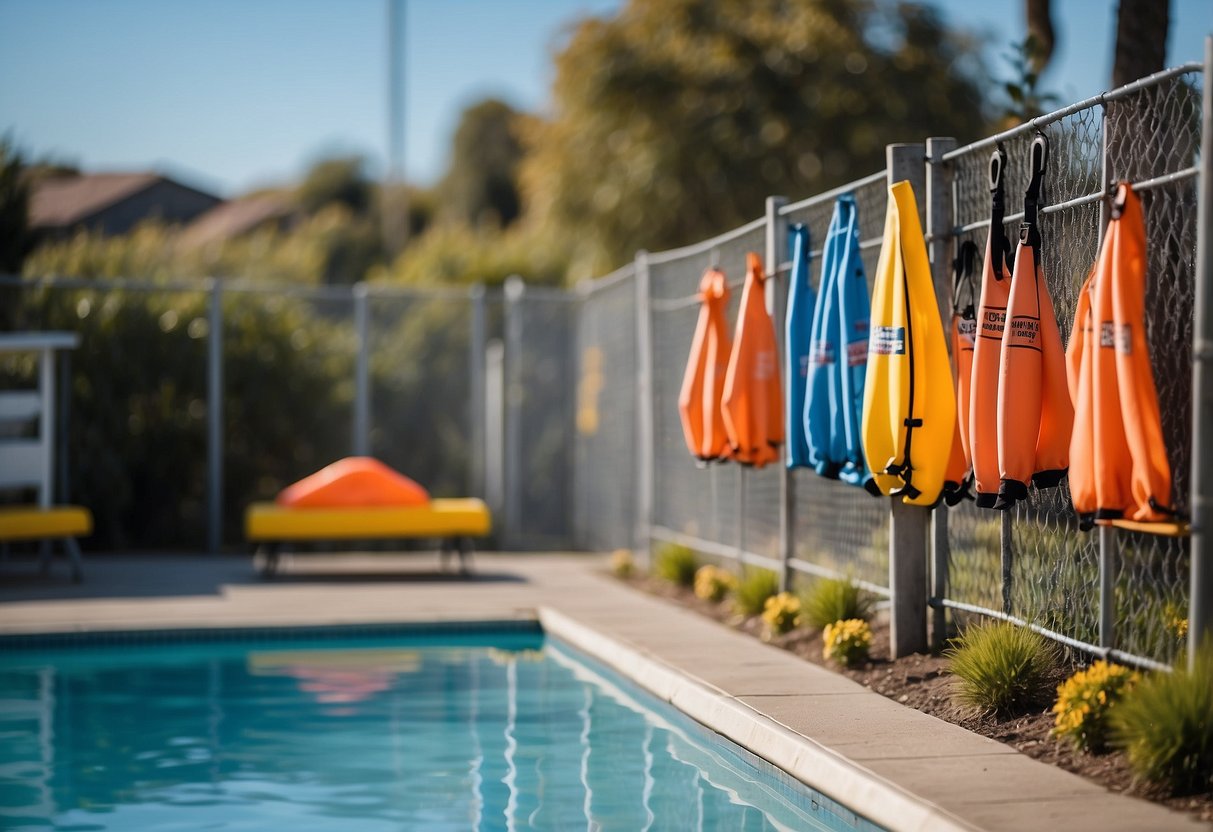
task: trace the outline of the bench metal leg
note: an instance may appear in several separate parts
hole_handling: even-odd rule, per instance
[[[254,554],[254,561],[260,556],[261,562],[258,570],[261,577],[266,578],[271,578],[277,573],[279,565],[279,545],[272,543],[263,543],[256,550]]]
[[[53,551],[52,553],[51,542],[49,539],[43,539],[39,541],[39,575],[45,576],[49,574]]]
[[[463,536],[458,539],[458,547],[460,562],[460,573],[465,576],[471,573],[473,546],[471,537]]]
[[[68,537],[63,539],[64,548],[70,562],[71,574],[72,583],[80,583],[82,580],[82,559],[80,550],[77,542],[74,537]]]

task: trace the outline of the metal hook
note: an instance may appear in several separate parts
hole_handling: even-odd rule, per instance
[[[1127,194],[1128,184],[1124,183],[1112,182],[1110,185],[1110,192],[1111,204],[1110,215],[1112,219],[1119,219],[1123,213],[1125,207]]]
[[[1048,152],[1048,141],[1044,133],[1038,132],[1031,143],[1030,154],[1032,176],[1035,177],[1042,175],[1046,172]]]
[[[1002,185],[1002,177],[1006,167],[1007,155],[1000,141],[991,155],[988,180],[990,191],[994,192],[1000,189]]]

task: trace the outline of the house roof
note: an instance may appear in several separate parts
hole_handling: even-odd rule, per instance
[[[219,204],[194,220],[186,227],[182,239],[183,243],[190,246],[200,246],[231,239],[252,231],[265,222],[289,216],[293,209],[291,202],[284,194],[267,193],[242,198]]]
[[[51,228],[69,226],[86,220],[104,209],[140,192],[160,181],[171,181],[174,185],[193,191],[197,190],[152,172],[129,173],[96,173],[62,177],[52,177],[40,181],[34,186],[29,209],[29,223],[34,228]]]

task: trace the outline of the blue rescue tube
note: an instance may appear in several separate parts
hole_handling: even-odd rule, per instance
[[[785,420],[787,451],[787,468],[810,465],[809,450],[805,434],[803,417],[812,323],[816,305],[816,293],[810,282],[810,236],[808,226],[797,224],[789,228],[789,242],[792,262],[785,325],[785,378],[789,381],[785,407]]]
[[[840,343],[844,345],[840,353],[839,398],[842,421],[843,464],[839,477],[850,484],[863,486],[870,477],[863,451],[861,424],[870,327],[870,297],[860,249],[858,216],[854,197],[848,194],[837,198],[832,226],[837,222],[841,230],[839,270],[837,279],[839,322],[841,332]]]
[[[810,463],[820,476],[836,479],[841,469],[841,461],[833,437],[835,420],[832,416],[838,405],[833,401],[838,389],[838,354],[839,344],[837,318],[838,295],[836,281],[841,240],[832,221],[823,250],[817,300],[810,337],[810,347],[803,418]]]

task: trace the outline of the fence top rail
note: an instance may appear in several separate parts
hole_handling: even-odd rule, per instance
[[[653,253],[649,253],[647,258],[649,264],[661,264],[709,252],[713,249],[753,232],[764,227],[766,223],[766,215],[736,228],[700,242],[679,248]]]
[[[861,178],[815,195],[794,203],[790,203],[781,207],[777,213],[781,216],[786,216],[823,203],[842,195],[868,185],[874,184],[885,180],[887,176],[887,168]]]
[[[629,263],[605,275],[581,281],[577,285],[577,290],[586,297],[613,287],[635,276],[635,263]]]
[[[65,289],[92,289],[101,291],[190,292],[209,292],[217,287],[226,292],[256,294],[276,294],[316,300],[349,300],[361,291],[371,298],[451,299],[456,300],[472,299],[479,294],[500,294],[500,288],[474,284],[463,286],[406,286],[360,283],[343,286],[304,286],[283,282],[264,282],[236,279],[200,278],[188,281],[176,280],[165,281],[125,278],[86,278],[55,275],[28,277],[0,274],[0,286],[29,287],[45,287]],[[531,292],[543,292],[532,288]]]
[[[1042,128],[1080,111],[1102,105],[1179,76],[1204,70],[1201,62],[1189,62],[1178,66],[1160,71],[1118,88],[1075,103],[1050,113],[1035,118],[1002,132],[948,152],[939,157],[939,161],[947,162],[992,146],[999,142]]]

